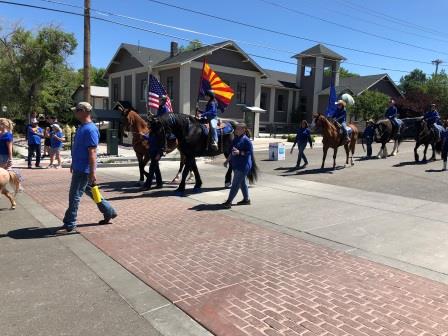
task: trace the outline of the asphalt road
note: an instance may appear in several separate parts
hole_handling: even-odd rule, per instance
[[[448,172],[442,172],[442,162],[439,155],[437,161],[424,164],[415,164],[413,154],[414,142],[405,142],[401,144],[399,155],[395,157],[389,157],[385,159],[379,159],[363,160],[364,153],[361,145],[357,146],[355,157],[355,165],[351,167],[344,167],[345,159],[345,151],[340,149],[338,153],[336,170],[332,170],[332,150],[327,154],[326,166],[325,170],[320,170],[323,148],[305,149],[309,164],[307,168],[302,170],[296,170],[297,150],[291,155],[287,149],[286,161],[268,161],[268,151],[257,152],[256,157],[262,174],[266,174],[325,183],[333,185],[350,187],[362,190],[378,192],[438,202],[446,202],[448,198]],[[378,154],[379,146],[374,144],[374,154]],[[393,144],[388,145],[390,152]],[[432,152],[428,150],[428,158]],[[215,160],[217,165],[221,160]],[[420,153],[422,158],[422,146]]]

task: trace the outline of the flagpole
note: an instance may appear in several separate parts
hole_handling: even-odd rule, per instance
[[[146,97],[146,101],[147,115],[153,115],[151,109],[151,108],[149,105],[149,101],[150,83],[150,77],[152,74],[152,68],[151,61],[151,57],[148,57],[148,73],[147,80]]]

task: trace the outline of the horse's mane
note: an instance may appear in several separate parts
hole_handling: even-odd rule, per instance
[[[323,121],[325,121],[329,127],[335,130],[336,130],[336,126],[324,115],[323,114],[319,114],[318,117],[321,117]]]

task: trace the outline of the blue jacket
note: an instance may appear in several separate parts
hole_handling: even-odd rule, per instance
[[[36,132],[35,133],[32,126],[29,126],[27,131],[28,145],[40,145],[43,137],[43,130],[39,127],[36,128]]]
[[[346,123],[347,113],[345,109],[346,108],[342,109],[337,108],[333,116],[333,119],[341,124],[344,123]]]
[[[294,144],[303,144],[309,142],[311,147],[312,145],[311,130],[308,128],[299,128],[297,131],[295,142]]]
[[[205,119],[210,120],[216,118],[217,118],[218,110],[218,104],[216,100],[214,100],[216,99],[212,100],[207,103],[205,111],[201,113],[201,117]]]
[[[396,106],[390,106],[387,110],[385,116],[385,117],[389,119],[396,118],[397,118],[398,114],[398,110],[397,110]]]
[[[159,106],[158,110],[157,111],[157,116],[159,117],[165,114],[170,112],[167,106],[166,105],[166,104]]]
[[[158,137],[153,134],[150,133],[146,135],[143,135],[143,138],[149,142],[149,154],[152,159],[158,155],[162,156],[164,151],[164,150],[163,146],[159,143]]]
[[[439,122],[440,120],[440,116],[438,112],[439,111],[429,111],[425,113],[424,118],[428,123],[432,125]]]
[[[363,136],[364,139],[371,138],[373,138],[375,132],[375,128],[372,124],[372,126],[367,126],[364,131]]]
[[[235,155],[231,154],[231,161],[230,159],[232,169],[235,170],[242,171],[247,173],[251,170],[252,166],[253,145],[249,138],[245,134],[239,137],[235,137],[232,144],[232,148],[235,147],[241,152],[243,152],[242,155]]]

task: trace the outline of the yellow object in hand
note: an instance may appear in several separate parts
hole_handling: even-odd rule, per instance
[[[93,185],[91,190],[93,199],[96,204],[97,204],[101,203],[102,199],[102,196],[100,192],[99,187],[97,185]]]

